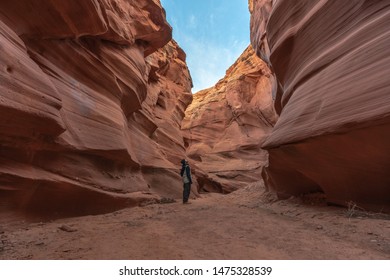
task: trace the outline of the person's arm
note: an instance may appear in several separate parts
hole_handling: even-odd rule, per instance
[[[182,177],[184,173],[185,168],[183,165],[180,172],[180,176]]]
[[[190,166],[187,166],[186,170],[187,174],[187,178],[188,177],[191,184],[192,184],[192,182],[191,171]]]

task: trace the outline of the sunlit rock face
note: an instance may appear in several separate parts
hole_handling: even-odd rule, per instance
[[[261,149],[262,140],[274,124],[276,115],[273,110],[271,93],[272,89],[271,74],[266,64],[255,55],[252,47],[248,47],[232,66],[226,72],[226,76],[213,87],[196,93],[192,104],[188,107],[182,126],[184,132],[187,149],[187,155],[194,165],[198,183],[200,189],[228,193],[260,179],[262,168],[267,161],[267,153]]]
[[[388,173],[390,169],[390,62],[390,6],[388,1],[328,1],[312,0],[291,1],[283,0],[273,1],[272,11],[270,5],[272,1],[256,0],[250,2],[252,13],[251,25],[252,43],[257,53],[270,61],[278,82],[278,89],[275,98],[275,107],[280,116],[272,132],[263,145],[270,153],[269,164],[264,173],[264,178],[269,188],[277,191],[280,197],[318,191],[324,191],[330,203],[346,205],[351,201],[367,209],[390,211],[390,177]]]
[[[106,212],[130,205],[136,205],[149,197],[144,193],[177,197],[181,194],[181,180],[178,174],[179,162],[185,155],[184,142],[179,130],[186,106],[191,102],[191,78],[185,63],[185,54],[171,38],[171,28],[165,19],[165,13],[158,0],[126,1],[122,0],[54,1],[0,1],[0,94],[0,208],[20,209],[30,213],[36,212],[63,215],[74,215]]]

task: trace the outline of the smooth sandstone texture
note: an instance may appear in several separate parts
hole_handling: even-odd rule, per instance
[[[73,0],[64,1],[62,0],[48,0],[21,1],[3,0],[1,6],[2,20],[7,24],[19,35],[35,38],[48,39],[57,39],[89,37],[99,38],[120,44],[127,45],[132,44],[137,41],[143,43],[147,55],[164,46],[171,39],[171,28],[167,23],[165,17],[165,12],[162,8],[159,0],[139,0],[135,1],[117,0],[89,0],[85,1]]]
[[[23,210],[28,213],[51,214],[59,216],[103,213],[161,196],[181,197],[181,179],[178,173],[180,159],[185,156],[184,142],[180,132],[180,125],[185,109],[192,99],[191,91],[192,83],[185,61],[185,54],[171,38],[171,28],[165,20],[165,12],[157,0],[130,1],[114,0],[56,1],[1,1],[0,6],[0,108],[0,208]]]
[[[187,155],[192,161],[200,189],[228,193],[255,181],[261,176],[262,167],[267,163],[267,153],[261,149],[262,140],[272,128],[276,118],[272,105],[271,93],[272,89],[271,74],[266,64],[255,55],[252,47],[248,47],[232,66],[226,72],[226,76],[213,87],[196,93],[193,101],[186,111],[182,126],[185,136]]]
[[[329,202],[344,205],[356,203],[363,208],[381,211],[390,211],[390,177],[387,173],[390,169],[390,39],[390,4],[386,1],[328,1],[324,0],[310,1],[273,1],[272,12],[268,9],[271,1],[255,1],[251,2],[252,10],[251,30],[252,36],[252,43],[258,53],[269,59],[278,81],[278,88],[275,100],[275,107],[280,117],[272,133],[265,142],[263,147],[269,151],[269,165],[264,174],[265,181],[270,188],[275,190],[283,197],[322,190],[327,196]],[[262,49],[264,37],[266,37],[268,46]],[[269,17],[262,17],[268,13],[263,11],[270,11]]]

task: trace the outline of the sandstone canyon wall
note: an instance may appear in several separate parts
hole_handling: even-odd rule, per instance
[[[323,191],[330,203],[344,205],[353,202],[366,209],[389,211],[390,207],[390,48],[390,1],[367,1],[363,0],[345,1],[310,0],[288,1],[253,0],[249,3],[252,14],[251,23],[251,41],[257,53],[271,63],[278,82],[278,89],[275,93],[275,107],[280,116],[272,133],[265,142],[263,147],[269,151],[269,164],[263,175],[268,187],[278,192],[281,197],[311,192]]]
[[[0,209],[11,208],[31,212],[65,215],[76,215],[111,211],[125,206],[138,204],[149,191],[162,196],[180,197],[181,191],[181,180],[177,173],[180,158],[184,157],[185,151],[180,125],[185,109],[192,99],[191,91],[192,83],[185,61],[185,54],[171,38],[171,28],[165,18],[165,13],[158,0],[127,1],[123,0],[13,1],[0,1],[0,198]]]
[[[273,110],[271,94],[272,88],[272,77],[269,69],[265,63],[255,55],[252,47],[248,47],[232,66],[226,72],[226,76],[217,83],[214,87],[200,91],[194,95],[194,100],[187,110],[182,126],[184,133],[187,150],[187,155],[193,165],[200,190],[228,193],[253,182],[258,181],[261,176],[262,167],[267,163],[267,153],[261,149],[262,140],[271,129],[276,119],[276,115]]]

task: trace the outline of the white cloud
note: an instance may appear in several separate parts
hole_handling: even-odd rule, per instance
[[[212,12],[209,17],[209,21],[210,25],[214,25],[214,21],[215,23],[214,19],[214,15]]]
[[[189,28],[193,29],[197,28],[197,20],[195,16],[193,15],[192,14],[189,18],[188,23]]]

